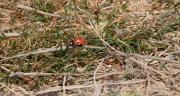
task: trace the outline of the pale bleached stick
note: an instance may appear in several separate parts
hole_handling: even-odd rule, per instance
[[[156,57],[154,56],[142,55],[135,53],[137,54],[128,54],[127,52],[127,56],[130,57],[135,57],[139,59],[151,59],[161,61],[169,62],[173,63],[180,64],[180,62],[173,60],[171,60],[163,58]],[[117,55],[121,55],[121,56],[123,55],[116,52],[110,52],[110,54]]]
[[[12,32],[8,33],[0,33],[0,36],[4,36],[3,35],[7,37],[16,37],[21,36],[22,33],[18,32]]]
[[[17,77],[29,76],[33,76],[31,77],[38,76],[46,76],[53,75],[53,73],[49,73],[35,72],[26,73],[22,72],[11,72],[10,77],[19,76]]]
[[[4,58],[1,60],[0,61],[3,61],[16,58],[28,56],[30,55],[44,53],[51,52],[60,50],[61,48],[47,48],[44,50],[40,50],[33,52],[26,53],[22,54],[14,55],[16,56],[8,57]],[[65,49],[65,47],[64,47],[61,49]]]
[[[40,14],[45,15],[56,17],[61,17],[61,16],[54,14],[49,13],[41,11],[42,10],[39,10],[26,6],[19,4],[18,3],[16,7],[19,8],[24,9],[30,11],[34,11]]]
[[[21,72],[11,72],[10,77],[18,76],[19,77],[23,77],[28,76],[32,77],[37,76],[52,76],[50,75],[59,76],[92,76],[95,74],[93,73],[89,73],[77,74],[63,73],[50,73],[36,72],[31,72],[27,73]],[[127,72],[112,72],[110,73],[103,74],[101,73],[96,73],[97,77],[96,75],[96,79],[100,79],[106,77],[114,75],[123,75],[123,77],[126,73],[127,75]],[[93,80],[93,79],[93,77],[86,80],[87,81]],[[131,74],[131,71],[130,72]]]
[[[140,59],[154,59],[155,60],[168,62],[180,64],[180,62],[176,61],[163,58],[161,58],[150,56],[137,54],[129,54]]]
[[[62,86],[63,90],[63,96],[66,96],[66,88],[65,90],[66,84],[65,86],[66,82],[66,76],[64,76],[63,81],[63,88]]]
[[[3,66],[0,66],[0,68],[4,70],[9,73],[12,72],[10,70]]]
[[[132,80],[120,82],[111,82],[113,83],[110,82],[97,84],[98,87],[105,86],[120,85],[122,85],[133,84],[146,82],[146,80],[142,79],[138,80]],[[57,86],[55,87],[49,88],[45,90],[36,92],[35,95],[38,95],[47,93],[57,91],[59,91],[63,90],[62,86]],[[89,84],[91,85],[77,85],[67,86],[66,85],[65,90],[71,90],[85,88],[90,88],[94,87],[94,84]]]
[[[52,75],[59,76],[85,76],[89,75],[90,76],[94,75],[94,73],[90,73],[78,74],[72,74],[68,73],[70,74],[64,73],[50,73],[36,72],[31,72],[27,73],[21,72],[12,72],[10,75],[10,77],[17,76],[21,77],[26,76],[33,76],[31,77],[36,76],[48,76]],[[97,73],[99,75],[103,75],[98,73]]]
[[[98,96],[102,94],[101,93],[97,85],[96,80],[96,76],[97,72],[102,65],[103,65],[104,59],[99,63],[99,64],[94,72],[93,79],[94,84],[96,89],[98,93]]]
[[[16,58],[25,57],[31,55],[39,54],[44,53],[52,52],[60,50],[65,50],[67,46],[61,46],[63,47],[54,48],[56,47],[48,48],[42,48],[37,50],[37,51],[25,53],[24,54],[22,53],[23,54],[18,54],[14,56],[10,57],[5,57],[1,60],[0,61],[0,62],[3,61]],[[85,45],[87,46],[83,46],[84,48],[97,49],[105,49],[103,47],[95,46],[91,46]],[[72,48],[72,46],[69,46],[69,48]]]

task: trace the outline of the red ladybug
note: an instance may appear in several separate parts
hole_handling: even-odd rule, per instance
[[[76,37],[72,40],[72,44],[75,46],[82,46],[86,44],[86,39],[82,37]]]

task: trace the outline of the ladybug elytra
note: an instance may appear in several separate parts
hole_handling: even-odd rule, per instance
[[[72,40],[72,44],[75,46],[82,46],[86,44],[86,42],[85,38],[81,37],[76,37]]]

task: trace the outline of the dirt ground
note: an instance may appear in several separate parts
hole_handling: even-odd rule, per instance
[[[0,0],[0,96],[180,96],[180,0]]]

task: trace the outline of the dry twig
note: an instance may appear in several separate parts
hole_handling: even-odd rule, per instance
[[[133,84],[146,82],[146,80],[142,79],[138,80],[133,80],[121,82],[117,82],[109,83],[111,82],[105,83],[97,84],[98,87],[103,86],[107,86],[118,85],[122,85]],[[62,86],[57,86],[55,87],[49,88],[45,90],[36,92],[35,95],[39,95],[42,94],[56,91],[60,91],[63,90]],[[94,87],[94,84],[89,84],[91,85],[75,85],[67,86],[66,85],[65,90],[71,90],[85,88],[89,88]]]
[[[36,72],[31,72],[27,73],[21,72],[12,72],[10,75],[10,77],[16,76],[20,77],[27,76],[32,76],[30,77],[37,76],[48,76],[52,75],[57,76],[85,76],[90,75],[91,76],[95,74],[93,73],[89,73],[79,74],[75,74],[61,73],[50,73]],[[101,75],[103,74],[98,74],[98,73],[96,74]]]
[[[56,17],[61,17],[61,16],[54,14],[49,13],[41,11],[42,10],[39,10],[26,6],[19,4],[18,3],[16,7],[19,8],[30,11],[34,11],[40,14],[45,15]]]
[[[52,52],[60,50],[65,50],[66,48],[66,46],[61,46],[63,47],[53,48],[55,47],[49,48],[41,48],[36,51],[32,52],[25,53],[16,55],[11,57],[4,57],[1,61],[0,59],[0,63],[2,61],[13,59],[16,58],[25,57],[31,55],[40,54],[45,53]],[[97,49],[105,49],[103,47],[93,46],[84,46],[84,48]],[[70,48],[72,48],[71,46]]]
[[[63,81],[63,96],[66,96],[66,88],[65,90],[66,84],[65,86],[66,82],[66,76],[64,76]]]
[[[102,66],[104,61],[104,58],[99,64],[94,72],[93,79],[95,87],[98,93],[98,95],[101,95],[101,93],[97,85],[96,80],[96,76],[98,69],[99,71],[100,66]]]

